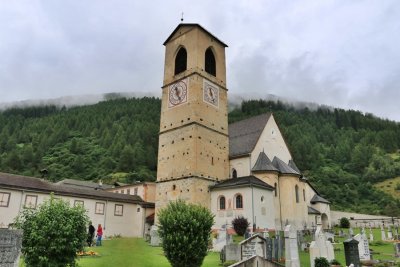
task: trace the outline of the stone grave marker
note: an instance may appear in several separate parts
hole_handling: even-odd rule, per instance
[[[359,255],[358,242],[358,241],[352,238],[343,242],[344,244],[345,256],[346,266],[350,266],[352,263],[354,267],[361,267]]]
[[[395,257],[400,257],[400,243],[394,243],[395,255]]]
[[[371,256],[369,248],[369,244],[368,239],[367,239],[365,234],[358,234],[353,238],[359,242],[358,244],[359,256],[360,260],[370,260],[371,258]]]
[[[374,241],[374,238],[371,226],[369,229],[369,238],[370,242]]]
[[[321,225],[318,225],[315,234],[315,240],[311,242],[310,248],[309,249],[310,255],[310,259],[311,267],[314,267],[314,261],[316,257],[324,257],[329,261],[330,261],[335,258],[334,257],[334,251],[332,243],[329,241],[327,241],[322,229]]]
[[[381,240],[384,241],[386,240],[386,236],[384,227],[385,226],[381,225]]]
[[[387,239],[389,240],[393,240],[393,236],[391,227],[389,224],[387,228],[388,229],[387,234]]]
[[[22,244],[22,231],[18,230],[0,229],[0,267],[18,267]]]
[[[273,240],[270,238],[266,238],[266,256],[267,260],[273,261],[272,260],[273,256],[272,257],[273,253]]]
[[[150,231],[150,242],[151,246],[160,246],[161,242],[158,232],[158,227],[156,225],[152,225]]]
[[[256,234],[247,239],[240,242],[241,250],[241,260],[247,259],[250,258],[255,255],[264,258],[266,257],[266,239],[261,236],[257,234]]]
[[[300,267],[297,239],[297,231],[290,225],[286,225],[288,226],[285,226],[284,234],[285,238],[285,267]]]
[[[352,227],[350,227],[349,230],[349,238],[353,237],[354,236],[354,232]]]

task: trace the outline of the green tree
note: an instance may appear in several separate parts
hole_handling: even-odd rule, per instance
[[[159,233],[162,240],[162,244],[165,255],[173,267],[200,267],[207,253],[208,246],[211,232],[211,228],[213,224],[213,216],[209,210],[198,205],[190,204],[186,204],[182,199],[175,202],[170,202],[166,208],[159,211]]]
[[[344,217],[343,216],[340,220],[340,227],[343,228],[349,228],[350,226],[350,222],[348,218]]]
[[[88,221],[85,209],[79,205],[75,207],[70,207],[69,203],[60,199],[55,199],[52,195],[51,198],[43,203],[37,210],[31,209],[24,209],[21,215],[16,219],[16,226],[23,230],[22,252],[27,267],[54,267],[77,266],[76,262],[77,252],[83,250],[86,238],[86,228]]]

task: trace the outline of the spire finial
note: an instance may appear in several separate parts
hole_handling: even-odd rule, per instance
[[[181,15],[181,21],[183,22],[184,21],[184,17],[182,16],[184,16],[184,12],[182,12]]]

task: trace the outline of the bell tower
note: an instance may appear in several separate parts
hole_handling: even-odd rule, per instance
[[[227,179],[229,174],[229,166],[228,153],[229,147],[227,111],[227,98],[225,52],[226,45],[198,24],[191,24],[183,23],[178,25],[164,43],[165,49],[165,61],[160,124],[156,197],[156,210],[167,205],[169,201],[182,199],[188,202],[200,204],[206,207],[210,207],[210,197],[209,186],[215,184],[216,181]]]

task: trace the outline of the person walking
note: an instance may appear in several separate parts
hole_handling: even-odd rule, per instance
[[[92,224],[92,222],[89,223],[88,234],[87,243],[90,248],[93,244],[93,240],[96,229],[95,228]]]
[[[102,240],[103,230],[101,224],[98,224],[97,232],[96,237],[97,235],[96,246],[101,246],[102,244]]]

